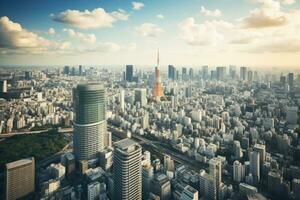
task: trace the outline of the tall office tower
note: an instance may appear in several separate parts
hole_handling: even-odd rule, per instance
[[[126,90],[122,89],[120,91],[120,98],[119,96],[120,100],[119,99],[120,102],[120,108],[121,112],[124,112],[125,110],[125,91]]]
[[[249,70],[247,75],[249,83],[250,82],[254,81],[253,80],[253,71]]]
[[[282,76],[284,75],[280,76],[280,83],[285,84],[286,84],[286,76]]]
[[[78,72],[79,76],[81,76],[83,75],[82,66],[83,65],[79,65],[78,71],[79,73]]]
[[[294,86],[294,74],[293,73],[289,73],[288,76],[288,83],[291,90]]]
[[[14,162],[8,163],[6,165],[5,177],[6,181],[6,200],[13,200],[18,199],[27,195],[35,191],[35,161],[33,157],[30,158],[22,159]]]
[[[75,67],[72,67],[71,69],[71,73],[70,71],[71,76],[75,76],[76,72]]]
[[[237,159],[233,164],[233,180],[237,182],[239,182],[243,181],[243,180],[245,176],[245,172],[244,167]]]
[[[114,199],[123,200],[129,200],[133,199],[138,200],[142,199],[142,170],[141,163],[142,149],[140,145],[132,140],[127,138],[114,143],[114,151],[113,155],[114,171],[113,175],[114,177]]]
[[[149,128],[149,113],[147,112],[145,112],[143,117],[142,118],[141,125],[143,129],[145,129]]]
[[[210,174],[206,173],[205,170],[201,170],[199,176],[199,192],[202,197],[204,197],[204,199],[212,200],[216,200],[217,198],[217,190],[216,186],[215,181]]]
[[[135,89],[135,103],[138,102],[139,102],[141,106],[146,106],[147,104],[147,92],[145,88],[137,88],[139,89]]]
[[[190,68],[189,71],[189,79],[192,80],[194,79],[194,72],[193,68]]]
[[[171,80],[175,80],[176,78],[176,70],[174,66],[173,65],[169,65],[168,68],[168,78]]]
[[[250,170],[254,179],[255,183],[258,183],[260,179],[260,156],[258,152],[254,151],[253,151],[249,153],[250,163]]]
[[[0,80],[0,92],[5,93],[7,92],[7,80]]]
[[[202,66],[202,77],[205,81],[206,80],[209,78],[208,66]]]
[[[32,71],[25,71],[25,79],[27,80],[31,80],[32,78]]]
[[[248,80],[247,79],[247,67],[240,67],[240,79],[244,81]]]
[[[69,66],[65,66],[63,71],[65,75],[69,75],[70,73],[70,67]]]
[[[142,195],[143,199],[148,199],[150,191],[151,185],[152,179],[153,181],[154,174],[154,170],[153,166],[149,163],[147,163],[143,166],[142,167]]]
[[[226,75],[226,67],[218,67],[217,66],[216,71],[217,80],[224,80]]]
[[[182,80],[186,81],[187,79],[187,68],[183,67],[182,70]]]
[[[265,162],[266,158],[266,149],[265,145],[261,144],[255,144],[253,150],[259,153],[260,159],[260,163],[261,165]]]
[[[158,195],[160,198],[160,200],[171,200],[171,184],[168,178],[165,174],[160,174],[155,176],[152,182],[152,185],[151,189],[152,193]]]
[[[236,77],[236,66],[231,65],[229,68],[229,75],[231,79],[235,79]]]
[[[126,77],[126,81],[131,82],[133,81],[133,65],[126,65],[126,75],[125,73]]]
[[[209,160],[209,173],[212,178],[214,181],[216,189],[216,195],[219,196],[219,190],[222,180],[222,168],[221,164],[222,165],[221,161],[217,158],[211,158],[213,159]]]
[[[101,150],[103,150],[105,146],[105,134],[107,134],[107,128],[105,116],[105,102],[106,104],[105,95],[105,90],[103,86],[99,84],[91,83],[89,84],[81,84],[77,85],[77,87],[73,89],[73,99],[75,115],[74,123],[73,144],[74,153],[76,161],[83,160],[89,160],[95,158]]]
[[[241,159],[239,158],[243,157],[243,154],[241,146],[239,141],[238,140],[234,140],[233,143],[234,158],[237,159]]]
[[[159,65],[159,53],[158,51],[157,60],[157,67],[155,69],[155,82],[154,86],[153,95],[156,99],[157,100],[159,100],[163,95],[163,90],[161,82],[160,74]]]

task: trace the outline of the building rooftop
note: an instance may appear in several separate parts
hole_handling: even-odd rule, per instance
[[[32,163],[33,161],[34,163],[34,157],[30,157],[32,158],[27,158],[19,160],[12,162],[6,164],[6,169],[10,169],[14,168],[28,164]]]
[[[128,138],[121,140],[115,143],[114,144],[115,148],[119,148],[118,149],[123,151],[130,152],[134,150],[138,147],[139,147],[138,143],[137,143],[134,141]]]
[[[77,87],[78,90],[104,90],[104,86],[102,84],[98,83],[87,83],[83,84],[78,84]]]

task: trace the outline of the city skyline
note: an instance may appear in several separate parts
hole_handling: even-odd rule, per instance
[[[80,63],[84,65],[124,65],[124,63],[138,65],[155,65],[155,52],[160,48],[161,60],[161,66],[165,67],[169,64],[198,66],[205,65],[242,65],[267,68],[275,66],[280,67],[297,67],[297,58],[300,54],[300,41],[297,36],[300,30],[300,20],[299,2],[294,0],[244,0],[237,3],[232,0],[220,1],[195,0],[187,2],[159,1],[123,1],[119,0],[111,1],[104,0],[87,2],[79,1],[66,2],[54,1],[46,1],[42,3],[34,1],[20,2],[15,3],[4,1],[0,2],[0,57],[2,65],[74,65]],[[32,8],[36,12],[31,12]]]

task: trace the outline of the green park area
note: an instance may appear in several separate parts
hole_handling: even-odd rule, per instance
[[[54,154],[62,149],[67,145],[68,141],[62,133],[58,133],[56,129],[53,129],[46,132],[34,134],[18,135],[7,138],[0,142],[0,172],[4,170],[5,164],[14,161],[24,158],[30,157],[34,157],[36,161],[39,161]]]

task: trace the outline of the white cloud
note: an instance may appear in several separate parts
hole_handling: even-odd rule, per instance
[[[59,22],[63,23],[68,24],[75,27],[85,29],[99,28],[103,28],[112,27],[115,22],[120,20],[125,21],[128,19],[129,15],[123,10],[114,11],[111,13],[106,12],[103,8],[97,8],[91,11],[87,10],[82,11],[76,10],[67,10],[56,15],[52,14],[50,15],[53,20]]]
[[[140,26],[136,28],[137,32],[141,34],[142,36],[149,37],[157,37],[163,32],[165,31],[157,25],[155,24],[149,23],[145,23]]]
[[[139,10],[144,7],[144,4],[141,2],[132,2],[132,9],[135,10]]]
[[[0,48],[16,49],[23,48],[44,48],[50,45],[49,41],[41,37],[36,34],[25,29],[19,24],[12,21],[6,16],[0,18]]]
[[[51,27],[50,29],[49,27],[48,34],[52,35],[56,34],[56,33],[55,29]]]
[[[94,44],[96,42],[96,38],[95,34],[86,34],[79,32],[77,32],[72,29],[63,29],[64,32],[67,32],[70,37],[75,38],[88,43]]]
[[[187,44],[192,45],[216,45],[219,41],[223,39],[223,36],[217,31],[218,27],[216,26],[221,26],[224,28],[229,28],[230,24],[222,21],[205,21],[207,22],[198,25],[193,17],[189,17],[184,20],[178,24],[181,33],[180,34],[181,37]]]
[[[219,9],[211,10],[206,9],[203,5],[201,8],[201,13],[205,15],[206,16],[216,17],[220,17],[222,14],[222,13]]]
[[[159,14],[155,16],[160,19],[164,19],[164,16],[162,14]]]
[[[285,13],[281,11],[281,5],[279,1],[271,0],[256,0],[254,1],[261,4],[261,6],[260,7],[255,9],[250,12],[249,16],[246,17],[241,19],[242,25],[243,27],[248,28],[260,28],[277,27],[282,26],[288,24],[289,20],[288,15]]]
[[[290,5],[295,3],[297,1],[293,0],[281,0],[282,3],[286,5]]]

